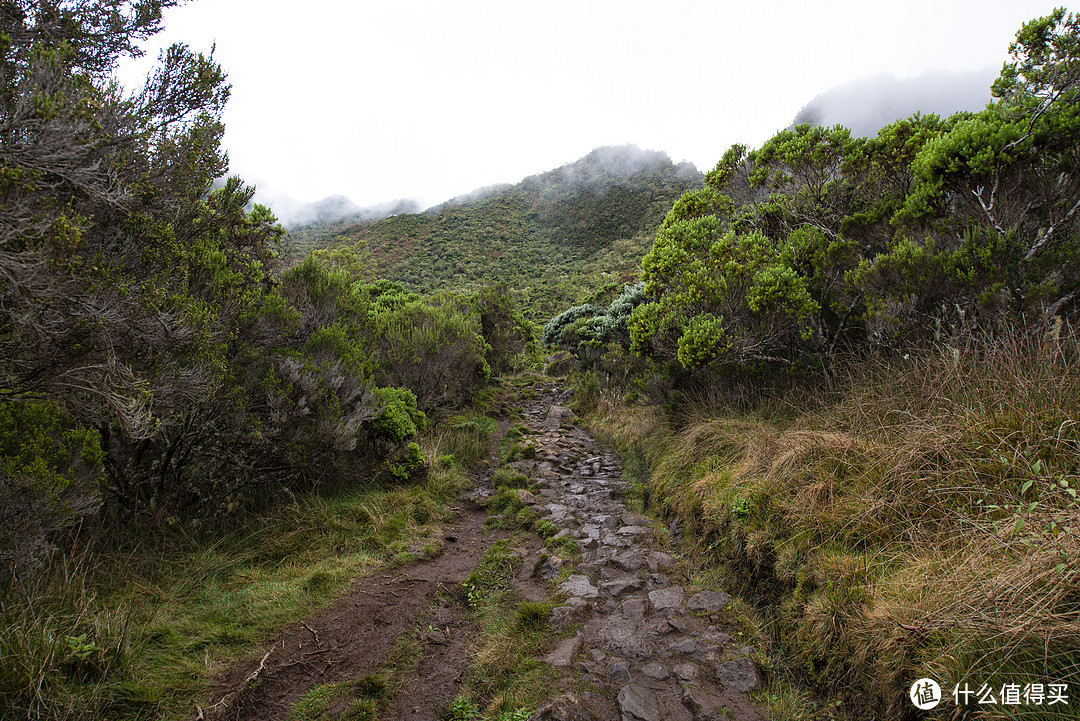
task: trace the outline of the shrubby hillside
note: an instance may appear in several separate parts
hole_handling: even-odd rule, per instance
[[[419,292],[475,289],[495,278],[507,281],[519,294],[519,301],[536,319],[548,318],[561,306],[583,299],[602,287],[618,287],[638,274],[640,261],[671,204],[684,193],[701,185],[701,176],[691,164],[674,164],[665,153],[628,146],[598,148],[576,162],[525,179],[514,186],[501,186],[431,208],[423,213],[402,214],[376,222],[318,226],[290,233],[291,253],[299,255],[312,248],[349,246],[361,249],[370,276],[398,281]]]

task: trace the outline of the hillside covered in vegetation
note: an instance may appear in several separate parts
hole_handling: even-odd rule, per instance
[[[590,411],[593,424],[638,463],[640,486],[653,508],[696,543],[706,572],[716,573],[753,605],[764,662],[852,718],[916,718],[906,690],[920,677],[940,678],[952,711],[1025,718],[1075,717],[1076,709],[1029,702],[994,708],[954,696],[953,688],[1044,689],[1076,678],[1080,630],[1080,451],[1076,301],[1080,285],[1080,19],[1060,9],[1021,28],[985,111],[900,119],[865,139],[840,126],[796,125],[755,149],[735,145],[705,177],[705,187],[677,200],[642,263],[642,280],[608,305],[583,304],[566,309],[545,325],[544,340],[576,360],[579,407]]]
[[[290,252],[298,257],[312,249],[344,246],[356,248],[366,260],[366,276],[398,281],[419,292],[475,289],[494,279],[505,280],[517,293],[518,300],[536,320],[545,320],[560,307],[586,298],[600,289],[618,288],[639,274],[641,258],[652,243],[656,229],[674,201],[687,191],[701,187],[701,175],[690,163],[675,164],[662,152],[641,150],[635,146],[601,147],[573,163],[525,179],[514,186],[501,186],[434,207],[422,213],[402,214],[376,222],[315,226],[289,233]]]

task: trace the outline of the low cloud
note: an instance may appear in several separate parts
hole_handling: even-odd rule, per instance
[[[990,87],[997,74],[996,70],[988,69],[964,73],[934,72],[904,79],[888,75],[873,76],[831,89],[817,96],[804,106],[795,117],[792,124],[807,123],[826,126],[840,124],[850,129],[855,136],[873,136],[881,128],[899,119],[907,118],[917,112],[945,117],[959,111],[977,111],[983,109],[991,99]]]
[[[353,220],[358,221],[382,219],[397,214],[418,212],[420,208],[417,202],[411,199],[397,199],[371,206],[361,207],[343,195],[332,195],[314,202],[306,202],[284,195],[257,190],[254,201],[269,207],[282,225],[290,230],[312,225],[343,220]]]

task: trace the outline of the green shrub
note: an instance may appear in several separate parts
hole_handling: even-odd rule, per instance
[[[47,552],[56,533],[96,510],[99,504],[98,486],[104,476],[103,453],[97,432],[79,426],[53,402],[28,400],[21,402],[0,402],[0,546],[0,563],[13,563],[26,567],[38,563]]]

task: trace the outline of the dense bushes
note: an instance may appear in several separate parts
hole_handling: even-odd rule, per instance
[[[1076,64],[1080,23],[1060,12],[1025,25],[1012,49],[1013,57],[994,86],[995,101],[980,113],[964,113],[945,119],[921,115],[889,125],[872,138],[852,138],[847,129],[802,125],[782,131],[752,153],[736,145],[706,177],[704,189],[685,195],[669,213],[642,265],[647,302],[634,309],[629,325],[635,351],[666,363],[677,361],[683,368],[761,368],[831,357],[842,349],[899,348],[932,335],[963,333],[1038,319],[1070,308],[1080,283],[1080,261],[1074,237],[1080,198]]]
[[[97,434],[92,430],[80,427],[54,403],[45,401],[28,401],[23,403],[0,403],[0,563],[13,563],[24,567],[36,565],[48,550],[50,539],[59,531],[98,509],[99,502],[99,483],[103,476],[103,456]]]
[[[119,56],[137,54],[135,41],[157,31],[162,2],[124,3],[60,3],[54,12],[31,2],[5,5],[0,70],[0,276],[0,501],[0,513],[31,525],[1,541],[3,558],[29,561],[46,547],[46,536],[104,501],[110,513],[149,513],[162,520],[214,516],[327,483],[348,484],[365,477],[407,478],[422,465],[417,440],[430,415],[466,406],[492,373],[510,368],[532,334],[503,285],[472,296],[422,297],[388,281],[365,282],[365,258],[347,251],[321,253],[284,270],[279,246],[284,233],[268,209],[251,203],[253,190],[234,177],[212,188],[226,168],[220,118],[228,92],[224,74],[212,59],[177,45],[167,51],[144,89],[124,97],[107,76]]]

